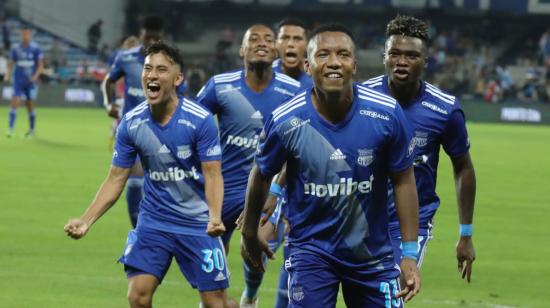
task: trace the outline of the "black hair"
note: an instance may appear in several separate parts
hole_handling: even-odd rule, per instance
[[[162,32],[163,30],[163,19],[159,16],[154,15],[150,15],[150,16],[145,17],[142,24],[143,29],[148,30],[146,31]]]
[[[145,52],[145,56],[148,56],[152,54],[162,53],[175,63],[179,65],[180,69],[180,72],[183,72],[184,64],[182,56],[179,50],[175,47],[161,41],[157,41],[152,44],[147,48]]]
[[[421,20],[411,16],[403,15],[398,15],[387,24],[386,35],[386,39],[393,35],[401,35],[411,37],[415,37],[421,39],[426,45],[429,41],[429,37],[428,30],[426,23]]]
[[[332,23],[330,24],[325,24],[321,25],[312,31],[310,38],[310,41],[315,38],[318,34],[325,32],[340,32],[344,33],[350,37],[352,41],[354,41],[354,37],[351,31],[346,27],[340,24]]]
[[[286,26],[295,26],[300,27],[303,29],[306,36],[307,38],[308,34],[308,31],[304,23],[300,19],[287,17],[287,18],[282,19],[277,25],[276,28],[278,33],[280,31],[281,27]]]

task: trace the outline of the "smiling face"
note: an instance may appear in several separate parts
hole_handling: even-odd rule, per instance
[[[181,68],[162,52],[151,54],[145,58],[144,67],[142,73],[142,84],[148,103],[152,105],[167,102],[170,100],[171,96],[176,94],[175,89],[183,80]]]
[[[400,35],[392,35],[387,39],[385,49],[384,58],[383,62],[391,83],[398,86],[417,85],[426,66],[426,58],[427,52],[426,47],[421,39],[419,38]]]
[[[251,65],[255,65],[259,63],[271,64],[274,60],[276,55],[275,49],[274,32],[269,28],[262,25],[256,25],[249,28],[244,35],[240,51],[240,56],[243,57],[245,63]]]
[[[311,40],[308,46],[308,60],[306,63],[306,71],[313,79],[316,89],[327,92],[341,92],[347,88],[351,89],[352,79],[356,71],[355,48],[353,41],[348,35],[342,32],[320,32],[316,37]]]
[[[285,68],[293,68],[300,67],[303,71],[303,63],[306,51],[306,38],[305,29],[299,26],[293,25],[285,25],[280,27],[276,43],[277,50],[282,63]]]

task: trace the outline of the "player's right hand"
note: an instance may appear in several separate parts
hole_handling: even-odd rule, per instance
[[[400,283],[402,290],[397,294],[397,298],[404,298],[405,303],[406,302],[410,301],[413,297],[419,293],[420,289],[420,277],[419,272],[416,261],[409,258],[402,258],[400,264],[401,272],[400,279]]]
[[[206,232],[209,236],[214,237],[221,236],[226,230],[226,229],[221,219],[217,218],[211,218],[209,221]]]
[[[65,224],[64,230],[67,234],[69,236],[74,239],[79,239],[85,236],[88,231],[90,226],[81,219],[76,218],[78,219],[70,219],[66,225]]]
[[[110,104],[109,106],[108,104],[107,111],[108,115],[113,118],[118,119],[120,114],[119,113],[119,106],[118,106],[114,104]]]
[[[266,241],[261,241],[256,235],[256,237],[248,239],[244,237],[241,238],[241,255],[243,259],[247,264],[256,268],[262,272],[266,272],[262,261],[262,256],[264,252],[269,259],[274,259],[274,253],[269,247]]]

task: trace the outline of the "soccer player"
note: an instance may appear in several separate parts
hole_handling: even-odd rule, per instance
[[[141,38],[141,44],[120,53],[115,60],[101,87],[105,106],[109,115],[116,119],[132,110],[144,100],[144,92],[141,86],[141,74],[145,57],[144,52],[153,42],[159,41],[162,35],[162,18],[155,16],[150,16],[144,19],[140,40]],[[130,177],[127,183],[126,194],[126,199],[131,223],[134,228],[137,224],[137,221],[140,201],[143,199],[143,170],[138,158],[131,170]],[[124,101],[122,109],[115,103],[116,82],[124,76]]]
[[[421,266],[428,242],[432,237],[433,218],[441,201],[435,192],[440,148],[441,145],[450,158],[453,165],[460,226],[460,235],[456,248],[458,269],[462,276],[470,282],[473,262],[475,258],[475,251],[472,240],[472,225],[476,187],[475,172],[469,152],[470,145],[465,124],[465,117],[457,98],[446,93],[421,79],[428,55],[428,34],[426,24],[421,20],[408,16],[398,16],[387,24],[384,60],[386,74],[363,82],[364,86],[375,89],[393,97],[399,102],[403,109],[415,141],[415,155],[414,172],[419,199],[419,235],[420,257],[417,265]],[[400,251],[401,238],[399,232],[399,222],[391,198],[389,202],[390,214],[390,229],[396,260],[400,259]]]
[[[299,91],[300,83],[284,74],[273,72],[272,63],[276,55],[274,32],[267,25],[257,24],[248,28],[243,38],[239,56],[243,57],[244,69],[217,75],[211,78],[199,92],[196,100],[218,116],[219,126],[222,148],[222,170],[224,178],[225,189],[222,216],[223,222],[227,229],[222,238],[228,250],[231,236],[236,226],[236,220],[244,207],[244,201],[248,175],[252,167],[259,134],[264,124],[264,119],[278,106],[292,97]],[[254,306],[257,300],[257,292],[262,280],[263,273],[244,264],[246,288],[241,299],[241,306],[249,304]]]
[[[17,110],[22,100],[24,100],[28,111],[29,121],[29,129],[24,136],[29,137],[33,137],[35,133],[35,125],[36,117],[34,109],[34,103],[37,97],[39,77],[43,69],[43,53],[38,44],[32,41],[32,29],[27,25],[23,25],[21,29],[21,42],[10,50],[8,68],[4,78],[4,82],[9,82],[13,76],[13,89],[14,91],[11,102],[11,107],[9,115],[9,123],[7,135],[8,138],[12,136],[17,115]]]
[[[312,78],[304,72],[304,63],[306,56],[307,32],[306,27],[301,20],[288,18],[280,21],[277,28],[278,30],[276,43],[276,47],[279,57],[280,58],[273,62],[273,70],[287,75],[300,82],[303,89],[313,86]]]
[[[339,25],[326,25],[318,28],[309,40],[306,70],[313,78],[314,87],[300,94],[271,113],[262,132],[255,165],[251,172],[247,191],[243,229],[242,254],[251,264],[262,267],[262,253],[272,256],[272,252],[257,233],[260,216],[272,177],[279,171],[285,162],[288,199],[287,219],[290,225],[289,242],[290,256],[285,262],[289,275],[289,293],[290,307],[335,307],[340,283],[347,307],[402,307],[402,296],[407,302],[420,290],[420,279],[416,265],[418,209],[416,192],[412,167],[414,150],[411,136],[399,104],[392,98],[362,86],[353,84],[352,78],[356,71],[355,46],[349,30]],[[399,268],[395,263],[388,231],[387,186],[388,177],[395,186],[396,202],[404,245],[403,257],[400,261],[402,291],[397,280],[400,274]]]
[[[79,219],[70,219],[64,230],[73,238],[78,239],[85,236],[91,226],[116,202],[128,178],[137,155],[141,156],[146,174],[144,195],[137,227],[129,233],[124,254],[119,261],[123,263],[128,279],[128,299],[131,307],[151,307],[153,294],[165,275],[174,257],[190,284],[200,292],[201,300],[206,307],[236,306],[236,302],[228,302],[225,289],[229,286],[229,275],[223,246],[220,237],[225,228],[221,220],[221,207],[223,196],[223,179],[221,173],[221,152],[217,130],[213,117],[206,109],[185,98],[178,99],[176,88],[183,80],[182,73],[183,62],[178,50],[158,41],[147,48],[141,86],[146,90],[146,101],[125,115],[118,128],[117,139],[110,172],[90,206]]]

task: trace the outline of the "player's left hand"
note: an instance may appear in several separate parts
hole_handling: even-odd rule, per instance
[[[39,77],[39,75],[33,75],[30,80],[32,83],[36,83],[38,81]]]
[[[406,302],[410,301],[413,297],[419,293],[420,289],[420,277],[416,261],[409,258],[401,258],[400,268],[401,268],[400,282],[402,289],[397,295],[397,298],[401,298],[404,297],[404,301]]]
[[[456,248],[456,256],[458,264],[458,272],[462,274],[462,279],[466,278],[467,282],[470,283],[471,281],[471,275],[472,271],[473,263],[475,259],[475,251],[474,247],[473,242],[470,236],[462,236],[457,243]]]
[[[220,218],[211,218],[208,223],[206,232],[209,236],[214,237],[221,236],[226,230],[225,226]]]

